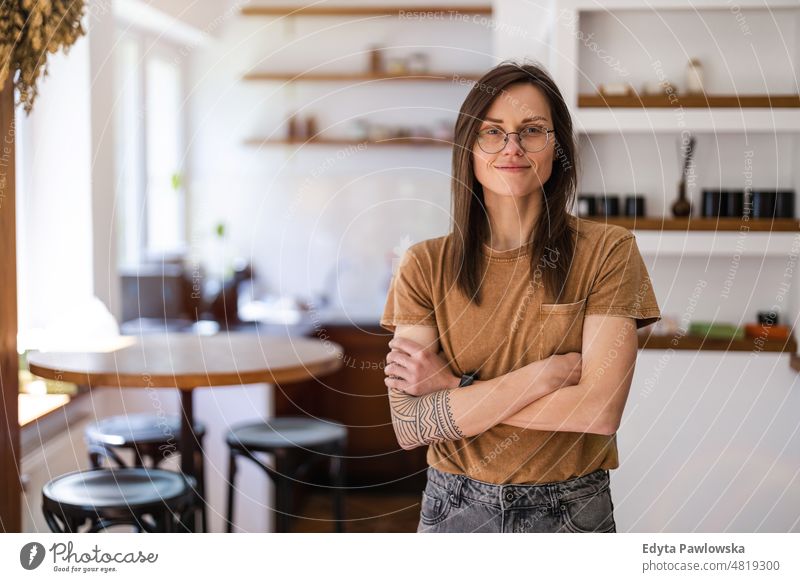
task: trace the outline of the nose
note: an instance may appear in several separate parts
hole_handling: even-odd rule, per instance
[[[501,153],[510,147],[511,148],[510,153],[524,153],[524,150],[521,145],[520,141],[520,137],[518,133],[511,133],[507,135],[507,141]]]

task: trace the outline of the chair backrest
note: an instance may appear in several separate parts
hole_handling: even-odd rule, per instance
[[[123,321],[129,321],[141,318],[176,319],[188,319],[190,315],[187,304],[187,284],[182,266],[158,263],[120,270],[123,313]]]

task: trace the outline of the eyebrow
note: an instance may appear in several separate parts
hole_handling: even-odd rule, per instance
[[[527,118],[522,120],[522,123],[540,120],[544,121],[548,121],[546,117],[539,115],[535,115],[537,116]],[[485,121],[500,123],[503,123],[503,120],[499,119],[490,118],[486,117]]]

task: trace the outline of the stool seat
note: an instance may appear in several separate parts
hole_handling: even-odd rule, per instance
[[[263,470],[275,485],[276,532],[288,532],[293,509],[292,502],[292,489],[300,484],[314,485],[303,480],[315,463],[325,459],[329,468],[329,486],[333,499],[335,531],[342,532],[344,521],[344,476],[342,467],[347,441],[347,428],[331,420],[302,417],[279,416],[233,426],[227,434],[226,439],[229,451],[229,468],[227,502],[227,532],[233,532],[235,485],[238,456],[253,462]],[[258,456],[264,453],[274,455],[274,464],[270,465]]]
[[[130,463],[121,456],[118,449],[131,451],[133,455],[133,464],[137,467],[144,467],[149,464],[151,469],[157,469],[160,464],[180,451],[180,445],[182,437],[181,417],[177,415],[139,413],[113,416],[98,420],[88,425],[84,431],[91,467],[98,470],[105,465],[120,468],[128,468]],[[201,422],[195,421],[194,430],[197,440],[195,454],[196,477],[198,481],[198,495],[196,499],[199,505],[203,527],[203,531],[207,531],[203,448],[202,442],[206,429]]]
[[[44,497],[63,506],[84,511],[92,511],[126,506],[135,509],[156,505],[161,505],[182,497],[193,490],[194,484],[180,473],[159,469],[131,468],[105,469],[72,472],[56,478],[44,485],[43,492]]]
[[[193,511],[195,506],[195,479],[179,473],[164,470],[139,468],[101,469],[72,472],[58,477],[45,484],[42,490],[42,511],[51,531],[59,533],[78,533],[81,527],[89,521],[89,532],[100,532],[119,525],[133,526],[138,532],[173,532],[178,530],[188,512]]]
[[[280,448],[302,448],[328,444],[345,439],[348,433],[344,426],[327,421],[304,417],[272,417],[260,422],[251,422],[232,427],[227,436],[227,444],[232,447],[263,451]]]
[[[153,414],[131,414],[114,416],[102,419],[87,426],[85,430],[86,437],[91,441],[112,446],[122,446],[134,443],[142,444],[161,443],[173,439],[178,440],[181,435],[181,418],[176,415],[160,416]],[[205,426],[200,422],[195,422],[194,431],[201,438],[205,432]]]

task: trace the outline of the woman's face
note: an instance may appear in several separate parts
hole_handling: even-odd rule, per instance
[[[554,156],[555,136],[551,133],[543,150],[534,153],[526,151],[520,146],[518,134],[510,135],[504,148],[497,153],[485,153],[475,140],[472,157],[474,172],[478,181],[483,185],[484,193],[517,197],[532,195],[541,195],[543,187],[551,175]],[[509,86],[496,97],[478,127],[479,131],[489,128],[499,128],[506,132],[518,132],[529,126],[553,129],[549,104],[541,89],[527,82]]]

